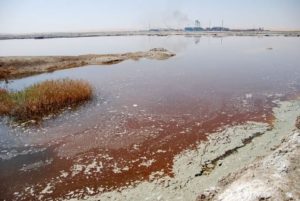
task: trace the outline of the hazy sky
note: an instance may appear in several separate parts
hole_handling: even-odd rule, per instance
[[[0,0],[0,33],[16,33],[70,31],[91,31],[114,30],[134,30],[160,27],[163,28],[181,28],[188,25],[192,25],[195,19],[199,19],[202,26],[220,26],[223,18],[224,22],[224,26],[234,28],[253,28],[264,27],[267,29],[295,29],[300,30],[300,0]]]

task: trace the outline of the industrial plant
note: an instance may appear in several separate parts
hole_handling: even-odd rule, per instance
[[[215,32],[232,31],[253,31],[257,32],[261,31],[265,31],[264,28],[261,27],[257,29],[256,28],[248,29],[231,29],[227,27],[224,27],[224,23],[222,19],[222,21],[221,26],[216,26],[210,27],[212,26],[206,27],[202,27],[200,21],[196,19],[193,26],[187,26],[182,29],[164,28],[153,28],[148,30],[152,32],[170,31],[176,31],[193,32],[204,32],[202,31]]]

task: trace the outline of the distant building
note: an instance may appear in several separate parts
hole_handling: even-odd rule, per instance
[[[34,37],[34,39],[44,39],[46,37],[42,36],[38,36]]]
[[[232,29],[232,31],[240,32],[244,31],[251,32],[258,32],[269,31],[267,30],[266,30],[262,27],[261,27],[257,29],[252,28],[254,29]]]
[[[150,32],[159,32],[161,30],[159,29],[149,29]]]
[[[221,27],[213,27],[211,28],[206,28],[206,31],[230,31],[230,29],[229,28]]]
[[[204,31],[205,29],[201,27],[201,24],[199,20],[195,20],[195,26],[193,27],[186,27],[185,26],[184,31],[189,32],[191,32]]]
[[[205,30],[201,27],[186,27],[185,26],[184,31],[189,32],[202,31],[203,31]]]

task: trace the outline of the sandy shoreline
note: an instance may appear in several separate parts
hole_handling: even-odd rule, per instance
[[[214,36],[218,37],[233,36],[281,36],[296,37],[300,37],[300,31],[226,31],[222,32],[218,31],[212,32],[213,31],[191,32],[187,32],[179,30],[172,30],[168,31],[114,31],[108,32],[110,31],[102,32],[72,32],[50,33],[43,33],[21,34],[0,34],[0,40],[21,39],[36,39],[59,38],[66,38],[87,37],[91,37],[112,36],[170,36],[174,35],[191,36]]]
[[[142,52],[133,52],[121,54],[93,54],[74,56],[18,56],[0,57],[0,81],[9,79],[29,76],[42,73],[51,72],[64,69],[84,66],[87,65],[106,65],[119,63],[126,60],[138,60],[143,58],[161,60],[167,59],[175,55],[175,54],[165,49],[161,48],[155,48],[148,51]]]
[[[223,178],[253,163],[259,159],[269,155],[284,142],[281,140],[286,137],[296,129],[295,124],[296,119],[300,112],[300,100],[280,102],[278,107],[274,108],[274,114],[276,118],[272,126],[264,123],[251,122],[241,125],[231,127],[227,127],[222,131],[210,135],[209,140],[198,145],[197,149],[193,150],[187,150],[175,157],[173,169],[174,177],[165,176],[160,178],[161,172],[153,173],[152,180],[139,183],[135,186],[130,186],[115,191],[107,192],[94,196],[87,196],[83,199],[94,200],[187,200],[196,200],[199,195],[206,189],[213,187],[224,180]],[[78,198],[73,198],[69,193],[69,200],[78,200]]]

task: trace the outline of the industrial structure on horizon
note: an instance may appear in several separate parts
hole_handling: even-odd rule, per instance
[[[185,29],[180,29],[162,28],[150,29],[148,30],[153,32],[158,31],[179,31],[192,32],[209,31],[213,31],[211,32],[218,31],[265,31],[264,28],[261,27],[257,29],[253,28],[254,29],[232,29],[225,27],[224,26],[223,20],[222,19],[222,24],[221,26],[217,26],[211,27],[210,26],[205,28],[201,27],[201,24],[199,20],[195,20],[194,25],[195,26],[188,26],[183,28]]]

